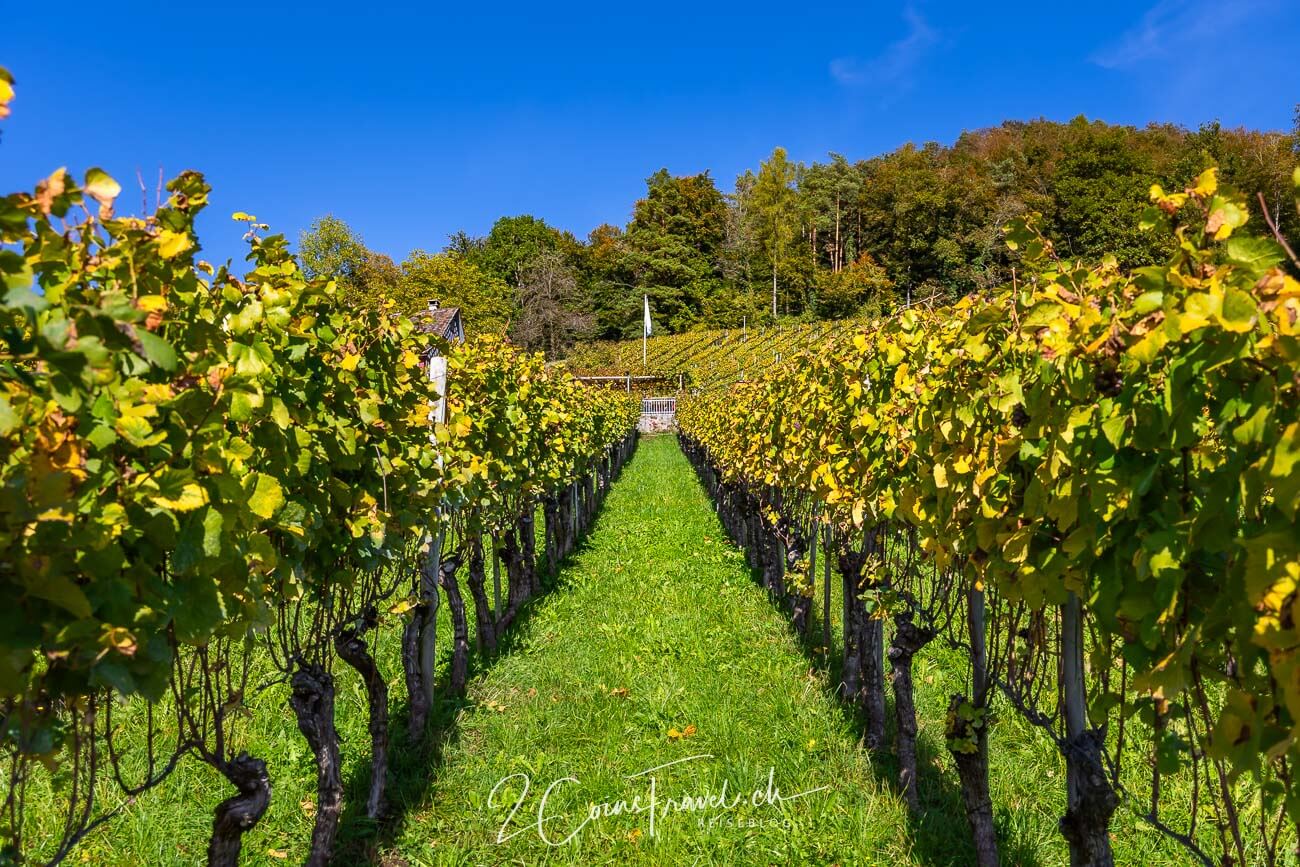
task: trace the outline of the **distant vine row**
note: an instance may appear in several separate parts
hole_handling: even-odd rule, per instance
[[[644,364],[642,340],[596,341],[577,345],[565,360],[566,367],[576,375],[621,376],[662,376],[670,390],[677,390],[679,382],[684,389],[716,388],[739,379],[759,379],[766,372],[795,356],[804,348],[836,334],[851,333],[858,322],[850,319],[824,322],[736,329],[704,330],[650,337],[646,343]]]

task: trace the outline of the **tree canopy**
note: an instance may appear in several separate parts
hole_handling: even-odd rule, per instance
[[[1004,283],[1018,262],[1000,240],[1005,224],[1034,212],[1058,251],[1085,259],[1112,253],[1125,269],[1167,259],[1169,240],[1143,230],[1140,219],[1152,184],[1179,190],[1210,166],[1253,199],[1261,194],[1287,233],[1300,234],[1295,210],[1286,207],[1291,167],[1300,149],[1300,133],[1262,132],[1207,124],[1194,131],[1173,125],[1123,126],[1078,117],[1068,122],[1016,121],[965,133],[950,145],[908,143],[888,153],[856,162],[834,152],[824,161],[801,163],[779,147],[724,192],[708,172],[675,176],[664,167],[651,175],[625,226],[602,224],[581,240],[531,214],[502,217],[482,237],[458,231],[440,253],[412,252],[399,268],[390,257],[368,250],[359,235],[336,217],[322,217],[302,239],[303,266],[311,274],[332,273],[347,293],[367,303],[388,295],[404,310],[433,298],[463,307],[471,330],[508,330],[517,343],[551,352],[585,338],[629,338],[641,334],[642,296],[648,296],[656,331],[669,332],[770,321],[773,317],[835,318],[933,296],[949,299]]]
[[[442,306],[460,306],[464,327],[475,333],[503,333],[508,326],[514,313],[511,287],[504,280],[483,271],[465,256],[447,252],[434,254],[415,249],[402,264],[401,303],[403,312],[412,313],[435,300]]]

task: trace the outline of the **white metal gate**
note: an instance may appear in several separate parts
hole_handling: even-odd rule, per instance
[[[676,397],[647,397],[642,399],[641,413],[639,423],[639,429],[643,432],[656,432],[674,429],[675,423]]]

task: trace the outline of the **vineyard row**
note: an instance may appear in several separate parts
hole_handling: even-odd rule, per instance
[[[383,814],[388,760],[389,694],[370,647],[388,632],[401,644],[412,743],[424,736],[435,693],[434,655],[439,598],[449,603],[453,636],[449,691],[464,690],[468,660],[467,616],[458,576],[464,563],[480,642],[487,655],[541,584],[533,521],[539,506],[545,518],[543,564],[552,571],[573,547],[635,443],[636,406],[626,395],[587,387],[494,337],[451,346],[385,309],[348,308],[328,280],[307,278],[285,243],[246,214],[249,268],[243,277],[199,260],[195,220],[208,201],[209,186],[194,172],[170,181],[167,201],[147,219],[116,216],[117,182],[97,169],[79,182],[60,169],[29,192],[0,198],[0,272],[8,291],[0,308],[0,599],[0,758],[4,763],[3,862],[61,861],[87,833],[119,811],[96,796],[114,786],[122,804],[158,784],[183,761],[202,761],[227,778],[236,792],[215,808],[208,863],[236,864],[244,836],[265,813],[272,793],[265,759],[241,752],[256,690],[249,671],[269,663],[316,761],[317,795],[309,865],[330,859],[343,800],[333,672],[339,660],[356,670],[365,686],[370,717],[371,783],[363,813],[373,819]],[[485,549],[505,568],[506,597],[495,579],[491,604],[485,589]],[[57,798],[57,822],[24,811]],[[431,375],[434,358],[446,362],[445,389]]]
[[[951,699],[945,729],[981,865],[1000,861],[989,795],[988,726],[997,707],[1010,707],[1056,743],[1066,767],[1067,808],[1059,823],[1074,865],[1111,865],[1110,818],[1122,805],[1201,864],[1274,864],[1296,845],[1300,808],[1300,523],[1300,266],[1264,211],[1261,234],[1247,227],[1252,208],[1209,169],[1183,192],[1152,189],[1146,225],[1173,238],[1179,250],[1168,264],[1122,273],[1111,259],[1089,265],[1060,258],[1029,217],[1008,227],[1006,238],[1021,259],[1014,283],[939,310],[912,309],[820,345],[750,381],[678,401],[682,440],[733,538],[745,545],[764,583],[805,631],[813,598],[816,552],[824,545],[824,604],[829,615],[831,565],[843,579],[843,698],[864,714],[868,747],[886,747],[886,682],[894,691],[900,792],[919,811],[912,663],[934,641],[956,649],[965,661],[967,690]]]

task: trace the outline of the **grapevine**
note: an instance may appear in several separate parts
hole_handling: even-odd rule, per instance
[[[745,499],[734,520],[768,534],[781,523],[830,526],[858,603],[943,630],[969,654],[975,694],[955,698],[948,731],[955,756],[987,749],[980,732],[993,689],[1055,737],[1069,769],[1068,811],[1060,824],[1078,863],[1109,864],[1108,816],[1137,779],[1120,765],[1143,741],[1152,766],[1144,817],[1204,863],[1251,861],[1241,818],[1247,807],[1259,816],[1266,862],[1277,856],[1283,818],[1294,828],[1300,809],[1292,774],[1300,714],[1300,637],[1293,614],[1300,577],[1300,475],[1294,466],[1300,453],[1300,289],[1277,242],[1246,230],[1249,208],[1210,168],[1182,193],[1152,188],[1148,226],[1171,235],[1179,250],[1168,264],[1122,273],[1111,260],[1090,265],[1061,259],[1029,219],[1009,225],[1006,237],[1024,269],[1015,283],[938,310],[915,309],[869,324],[753,381],[681,401],[679,415],[685,446],[722,496]],[[1193,803],[1189,828],[1173,828],[1159,809],[1160,777],[1193,774],[1207,803]],[[910,568],[889,568],[883,540],[895,536],[915,548],[934,604],[918,599]],[[978,783],[963,787],[981,855]]]
[[[4,547],[0,655],[0,748],[6,767],[3,827],[6,859],[60,861],[87,833],[114,813],[97,809],[93,793],[107,774],[130,796],[143,793],[192,756],[225,774],[238,793],[216,807],[210,863],[235,863],[242,836],[263,814],[272,793],[263,760],[230,751],[246,712],[251,656],[265,652],[293,689],[290,703],[321,770],[310,864],[328,860],[342,798],[331,672],[336,657],[357,668],[369,688],[375,771],[366,813],[377,816],[383,801],[388,698],[366,647],[390,615],[404,620],[403,637],[418,651],[440,588],[450,597],[457,555],[442,550],[445,539],[515,532],[539,501],[581,489],[557,552],[585,527],[617,468],[629,456],[637,410],[624,395],[592,389],[491,337],[449,347],[384,308],[354,309],[341,302],[330,279],[307,279],[284,240],[247,215],[250,267],[243,275],[201,261],[195,223],[211,192],[202,175],[188,171],[167,184],[168,201],[148,218],[117,215],[118,183],[93,168],[80,180],[59,169],[30,192],[0,198],[0,269],[7,292],[0,310],[0,544]],[[23,796],[34,776],[60,770],[72,778],[60,840],[24,838]],[[148,770],[142,779],[124,779],[113,707],[123,700],[147,704]],[[430,420],[439,394],[425,367],[432,352],[448,356],[447,423]],[[426,698],[434,685],[418,676],[432,661],[416,654],[406,683]],[[525,582],[509,601],[512,615],[539,585]]]

